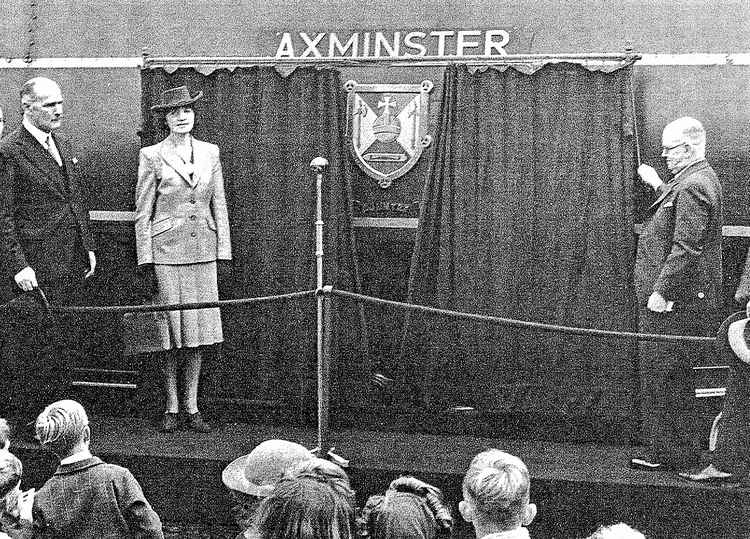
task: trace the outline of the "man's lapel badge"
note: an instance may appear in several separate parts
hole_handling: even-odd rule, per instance
[[[419,84],[359,84],[351,79],[344,86],[348,93],[347,106],[347,138],[352,155],[359,166],[367,175],[377,180],[381,188],[388,188],[394,180],[402,176],[414,166],[425,148],[430,145],[432,138],[427,132],[429,113],[429,95],[434,85],[428,79]]]

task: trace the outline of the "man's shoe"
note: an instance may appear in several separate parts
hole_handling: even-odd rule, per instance
[[[635,457],[637,458],[632,458],[629,462],[630,467],[634,469],[649,471],[660,471],[666,469],[666,466],[662,463],[653,461],[647,457]]]
[[[204,421],[200,413],[201,412],[197,412],[193,414],[187,414],[187,425],[188,429],[198,432],[203,433],[207,433],[212,431],[211,427]]]
[[[167,433],[171,433],[177,431],[178,427],[178,413],[165,412],[162,418],[161,431]]]
[[[732,480],[733,474],[721,471],[712,464],[699,471],[694,473],[688,472],[684,472],[677,474],[681,477],[692,481],[708,483],[719,483]]]

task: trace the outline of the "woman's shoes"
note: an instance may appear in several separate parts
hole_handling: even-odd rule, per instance
[[[201,433],[207,433],[212,431],[211,427],[204,420],[199,411],[193,414],[185,413],[185,422],[184,426],[189,430]],[[178,413],[165,412],[162,417],[161,428],[161,432],[170,433],[176,432],[180,426]]]
[[[162,418],[161,431],[167,433],[175,432],[178,428],[178,413],[165,412]]]
[[[211,432],[213,430],[211,428],[203,419],[200,412],[198,412],[191,414],[187,414],[187,428],[196,432],[205,433]]]

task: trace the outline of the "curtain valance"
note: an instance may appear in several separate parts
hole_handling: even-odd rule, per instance
[[[217,70],[224,69],[232,71],[240,67],[273,67],[283,78],[302,67],[321,69],[370,66],[415,67],[446,66],[454,64],[466,65],[470,72],[485,71],[490,68],[504,71],[511,68],[525,74],[532,74],[548,64],[567,63],[576,64],[588,70],[610,73],[630,66],[641,57],[632,53],[591,53],[589,54],[519,54],[489,57],[485,56],[461,56],[386,57],[318,58],[230,57],[160,57],[144,56],[144,69],[161,69],[170,75],[181,68],[191,68],[206,76]]]

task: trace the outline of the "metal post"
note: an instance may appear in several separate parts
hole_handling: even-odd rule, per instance
[[[320,455],[324,456],[328,449],[327,441],[328,435],[327,431],[328,423],[328,403],[324,401],[328,396],[324,371],[329,371],[324,364],[324,297],[322,293],[323,281],[323,227],[324,223],[322,219],[322,190],[323,172],[328,165],[326,158],[317,157],[309,164],[316,175],[316,198],[315,245],[317,288],[316,300],[317,304],[317,378],[318,408],[317,412],[318,428],[318,450]]]
[[[317,291],[316,295],[317,305],[317,370],[318,408],[317,412],[318,426],[318,441],[317,452],[320,457],[329,459],[343,467],[348,466],[348,461],[335,454],[330,443],[330,429],[329,425],[330,409],[330,374],[331,366],[332,310],[330,293],[332,286],[323,287],[323,227],[324,223],[322,217],[322,191],[323,173],[329,163],[324,157],[317,157],[309,164],[316,175],[316,219],[315,224],[316,248],[315,252],[316,260]]]
[[[318,298],[323,304],[323,321],[322,341],[319,345],[321,352],[321,359],[318,364],[318,444],[321,456],[325,457],[331,449],[329,420],[330,416],[330,388],[331,354],[330,346],[332,329],[331,296],[322,292],[330,292],[330,285],[320,292]]]
[[[317,289],[321,289],[323,285],[323,227],[324,223],[322,219],[322,191],[323,173],[328,165],[328,161],[322,157],[317,157],[309,164],[316,174],[316,215],[315,228],[316,248],[315,252],[316,260]],[[320,300],[318,305],[322,307]],[[321,307],[319,314],[323,311]]]

